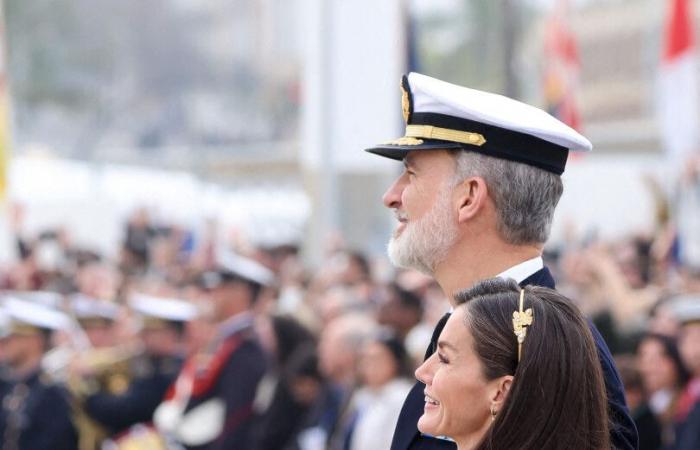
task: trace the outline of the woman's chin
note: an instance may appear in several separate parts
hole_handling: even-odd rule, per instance
[[[432,422],[431,418],[426,416],[425,412],[418,420],[417,427],[420,432],[431,436],[435,436],[439,435],[438,431]]]

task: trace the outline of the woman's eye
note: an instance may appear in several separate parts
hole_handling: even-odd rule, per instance
[[[438,358],[440,362],[444,364],[448,364],[449,362],[447,358],[445,358],[445,356],[438,352]]]

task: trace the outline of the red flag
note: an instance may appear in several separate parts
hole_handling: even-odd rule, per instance
[[[580,65],[577,43],[574,34],[569,30],[567,16],[569,3],[565,0],[561,0],[548,20],[545,28],[544,57],[545,64],[544,71],[543,87],[546,105],[548,112],[573,128],[579,130],[581,123],[576,96],[578,88],[578,76]]]
[[[663,144],[673,164],[681,164],[689,153],[697,148],[699,135],[698,124],[700,113],[698,106],[698,87],[692,17],[689,0],[668,0],[669,9],[666,23],[659,77],[658,117]]]
[[[671,0],[671,8],[667,24],[664,46],[663,61],[666,64],[671,63],[693,49],[694,43],[693,29],[689,12],[689,6],[687,0]]]

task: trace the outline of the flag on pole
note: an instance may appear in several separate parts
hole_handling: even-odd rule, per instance
[[[663,40],[662,55],[659,74],[658,118],[663,145],[672,164],[676,166],[684,161],[686,157],[698,147],[698,122],[700,118],[696,61],[692,17],[690,10],[690,0],[668,0],[669,8]]]
[[[577,101],[578,85],[578,77],[580,66],[579,54],[575,37],[568,25],[568,0],[560,0],[546,23],[544,41],[544,68],[543,89],[547,111],[560,120],[575,129],[580,130],[581,122]]]

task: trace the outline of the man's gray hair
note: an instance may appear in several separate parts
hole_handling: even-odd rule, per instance
[[[506,242],[517,245],[537,243],[544,243],[549,235],[554,211],[563,192],[563,184],[560,176],[532,166],[521,163],[467,151],[460,150],[451,152],[455,158],[454,186],[470,177],[477,176],[484,179],[498,215],[497,231]]]

